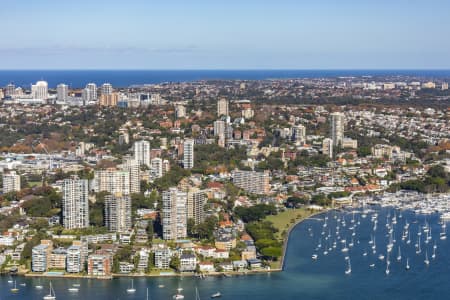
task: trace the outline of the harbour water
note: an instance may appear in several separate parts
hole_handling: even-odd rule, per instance
[[[84,87],[87,83],[92,82],[99,85],[107,82],[111,83],[114,87],[127,87],[132,85],[161,83],[166,82],[180,82],[204,80],[230,80],[234,79],[247,80],[279,79],[284,78],[316,78],[359,76],[408,76],[434,78],[450,78],[450,70],[0,70],[0,86],[2,87],[12,82],[16,85],[29,89],[31,84],[39,80],[44,80],[49,83],[49,87],[54,88],[60,83],[66,83],[72,88],[79,88]]]
[[[195,299],[195,288],[197,286],[201,299],[209,299],[215,292],[220,291],[223,299],[409,299],[445,299],[450,293],[450,250],[448,240],[441,239],[443,227],[437,214],[427,215],[417,215],[410,211],[401,212],[392,208],[377,208],[378,218],[374,217],[376,212],[331,212],[314,217],[299,224],[291,231],[283,272],[267,274],[237,276],[229,278],[209,277],[204,279],[190,278],[134,278],[135,294],[127,294],[126,290],[130,285],[130,279],[126,278],[109,280],[65,279],[51,279],[58,299],[82,299],[86,300],[119,299],[146,299],[146,289],[149,288],[149,299],[171,299],[179,286],[186,299]],[[48,293],[48,279],[41,279],[40,283],[44,286],[44,290],[35,290],[40,279],[16,277],[19,293],[14,294],[10,291],[12,284],[8,283],[9,277],[0,277],[0,299],[40,299]],[[79,293],[70,293],[67,288],[80,283]],[[388,258],[387,247],[389,243],[394,244]],[[406,271],[406,258],[411,268]],[[346,274],[350,263],[352,273]],[[389,260],[389,274],[385,274]],[[420,236],[420,254],[417,246]],[[316,260],[312,259],[313,254],[318,255]],[[429,264],[424,263],[428,255]],[[401,250],[401,259],[398,252],[399,246]],[[374,255],[372,247],[376,243]],[[374,229],[375,218],[378,224]],[[408,232],[404,237],[406,226]],[[23,282],[27,286],[19,286]],[[385,256],[381,261],[380,255]],[[388,234],[392,228],[392,235]]]

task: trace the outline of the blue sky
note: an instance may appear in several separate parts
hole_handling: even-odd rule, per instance
[[[298,1],[279,0],[275,1],[233,0],[166,0],[162,1],[146,0],[79,0],[75,1],[55,0],[41,0],[37,1],[16,0],[2,1],[0,9],[0,69],[7,69],[431,69],[450,69],[450,0],[419,1],[415,0],[330,0]]]

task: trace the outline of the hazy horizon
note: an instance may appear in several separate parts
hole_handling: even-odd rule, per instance
[[[254,0],[242,1],[232,0],[224,2],[202,0],[159,2],[135,0],[117,2],[102,0],[57,1],[42,0],[38,1],[8,1],[2,4],[0,15],[0,26],[4,29],[0,46],[0,65],[3,70],[21,69],[82,69],[172,70],[275,69],[308,70],[317,69],[450,69],[450,20],[448,16],[450,2],[443,0],[429,2],[401,0],[394,1],[319,0],[314,2],[286,0],[266,3]]]

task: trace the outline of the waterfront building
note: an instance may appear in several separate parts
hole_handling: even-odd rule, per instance
[[[31,86],[31,91],[33,99],[37,99],[46,100],[48,99],[48,83],[45,81],[39,81],[35,84]]]
[[[233,180],[233,184],[240,188],[241,188],[250,193],[259,194],[268,194],[270,191],[270,183],[269,185],[270,178],[268,170],[263,172],[250,171],[234,170],[232,173]]]
[[[229,114],[229,104],[227,99],[223,98],[222,98],[218,100],[217,105],[217,113],[218,117],[224,116],[228,116]]]
[[[181,191],[173,187],[168,190],[163,192],[162,197],[162,214],[163,236],[163,240],[174,240],[186,237],[187,235],[187,193]]]
[[[154,254],[154,258],[155,268],[160,269],[169,269],[170,265],[170,261],[172,256],[171,250],[166,247],[163,247],[155,249]]]
[[[111,270],[112,260],[110,256],[108,255],[93,254],[88,256],[88,275],[93,276],[110,276],[111,274]]]
[[[344,115],[340,112],[335,112],[331,114],[331,130],[330,135],[333,142],[333,146],[342,146],[342,144],[344,136]]]
[[[63,181],[63,197],[62,204],[63,226],[67,229],[85,228],[89,226],[88,187],[88,180],[78,178],[78,176],[72,176],[72,177]]]
[[[183,272],[191,272],[195,271],[197,264],[197,259],[194,253],[182,253],[180,257],[180,271]]]
[[[66,272],[71,273],[79,273],[83,271],[83,263],[84,261],[81,246],[76,245],[72,245],[67,249],[66,258]]]
[[[57,100],[61,102],[67,102],[68,98],[68,85],[62,83],[57,85]]]
[[[139,162],[140,165],[145,165],[150,168],[151,167],[150,160],[151,156],[150,154],[151,150],[150,143],[149,141],[142,140],[140,141],[136,141],[134,144],[134,156],[135,160]]]
[[[126,232],[130,230],[132,226],[131,213],[131,199],[129,195],[105,195],[105,225],[109,231],[120,232]]]
[[[194,140],[192,139],[187,139],[184,141],[183,154],[183,165],[185,169],[192,169],[194,166]]]
[[[53,245],[52,241],[48,240],[42,240],[40,244],[32,248],[32,263],[31,268],[33,272],[45,272],[48,270],[49,262],[50,255],[53,249]]]
[[[52,269],[65,270],[66,268],[66,258],[67,252],[65,248],[57,248],[52,251],[49,257],[48,269]]]
[[[15,171],[11,171],[8,173],[4,173],[2,177],[3,177],[3,194],[5,194],[11,192],[17,192],[21,190],[21,182],[20,175],[16,174],[16,172]]]
[[[192,188],[188,191],[187,198],[187,211],[188,219],[193,219],[196,225],[197,225],[203,222],[205,218],[205,214],[204,207],[207,201],[207,196],[206,192],[197,188]]]

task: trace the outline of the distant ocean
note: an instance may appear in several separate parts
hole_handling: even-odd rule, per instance
[[[0,70],[0,87],[3,87],[12,82],[17,86],[27,87],[39,80],[44,80],[49,83],[49,87],[53,88],[60,83],[65,83],[74,88],[84,87],[87,83],[92,82],[99,85],[107,82],[111,83],[114,87],[128,87],[132,85],[161,83],[166,82],[183,82],[203,80],[229,80],[233,79],[242,80],[256,80],[290,78],[319,78],[345,76],[391,76],[400,75],[433,78],[450,78],[450,70]]]

